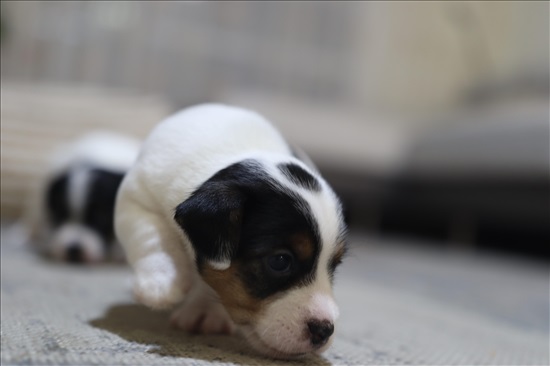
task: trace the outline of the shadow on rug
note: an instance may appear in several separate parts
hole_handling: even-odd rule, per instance
[[[209,362],[229,362],[244,365],[269,363],[275,365],[287,365],[288,364],[325,366],[332,364],[319,355],[311,355],[301,359],[289,361],[283,361],[263,358],[262,356],[256,356],[242,338],[237,336],[191,335],[170,326],[169,321],[169,312],[151,310],[141,305],[133,304],[118,304],[110,307],[103,317],[89,321],[90,325],[117,335],[128,341],[153,346],[148,352],[165,357],[173,357],[203,360]]]

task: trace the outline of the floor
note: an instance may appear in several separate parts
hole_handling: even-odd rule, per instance
[[[423,364],[438,365],[476,364],[481,365],[549,365],[549,283],[547,263],[437,249],[432,246],[409,246],[405,242],[371,237],[358,233],[351,234],[351,252],[337,275],[335,290],[341,313],[334,344],[325,354],[291,362],[278,361],[254,356],[238,338],[218,336],[191,336],[169,328],[166,314],[149,310],[134,303],[130,293],[130,272],[126,267],[110,265],[87,268],[50,263],[36,256],[26,248],[16,245],[8,230],[3,228],[1,249],[1,360],[3,365],[244,365],[286,364],[311,365]]]

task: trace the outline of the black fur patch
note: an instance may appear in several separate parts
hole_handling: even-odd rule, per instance
[[[299,196],[283,187],[266,173],[258,162],[250,159],[232,165],[218,172],[202,185],[186,200],[176,207],[174,219],[188,236],[197,254],[197,264],[200,272],[207,260],[217,260],[230,259],[233,265],[238,265],[241,278],[252,296],[262,299],[291,287],[302,286],[313,281],[320,250],[320,239],[317,224],[310,213],[302,211],[299,207],[308,207],[308,203]],[[291,271],[283,276],[274,275],[268,268],[266,258],[281,251],[294,253]],[[292,239],[298,233],[306,234],[313,243],[312,255],[302,260],[293,252]]]
[[[301,187],[309,190],[318,192],[321,191],[321,186],[319,182],[315,177],[305,170],[299,166],[295,164],[291,163],[284,163],[278,165],[279,170],[292,182],[297,185]]]
[[[87,192],[84,204],[82,217],[78,218],[71,211],[69,201],[70,170],[53,179],[49,185],[46,195],[46,200],[49,219],[50,223],[53,227],[57,227],[70,220],[84,225],[95,231],[103,238],[106,245],[110,245],[114,236],[114,229],[113,225],[116,194],[124,176],[124,173],[104,170],[97,168],[89,171]]]
[[[68,189],[69,177],[67,173],[63,173],[52,180],[48,186],[45,199],[46,199],[46,205],[49,221],[52,226],[57,227],[69,219],[70,213],[68,198]]]
[[[89,183],[87,196],[83,214],[83,224],[97,232],[103,238],[106,245],[109,245],[114,237],[114,208],[116,199],[116,195],[125,173],[109,171],[101,169],[91,169],[89,177]]]

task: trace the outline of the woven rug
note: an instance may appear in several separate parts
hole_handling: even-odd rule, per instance
[[[549,293],[547,265],[485,256],[476,256],[426,248],[415,248],[359,235],[351,236],[352,251],[337,276],[336,293],[341,312],[334,344],[324,355],[288,362],[254,356],[238,338],[222,336],[192,336],[168,327],[167,314],[149,310],[133,302],[130,291],[130,272],[126,267],[110,265],[87,268],[50,263],[19,246],[2,229],[1,264],[1,360],[3,365],[324,365],[408,364],[453,365],[545,365],[549,364],[548,327]]]

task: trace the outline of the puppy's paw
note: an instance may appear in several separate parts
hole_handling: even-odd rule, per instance
[[[235,330],[235,325],[224,308],[220,303],[205,299],[188,299],[191,301],[187,301],[172,313],[171,320],[171,324],[190,333],[203,334],[233,334]]]
[[[181,302],[192,287],[194,276],[190,271],[182,271],[168,254],[163,252],[159,252],[148,255],[134,264],[135,278],[134,291],[134,295],[137,301],[153,309],[168,309],[173,307]]]
[[[174,279],[170,279],[165,276],[158,274],[150,274],[146,276],[138,276],[134,285],[134,294],[136,301],[153,309],[163,310],[172,308],[181,302],[189,291],[192,285],[191,281],[178,281]]]

